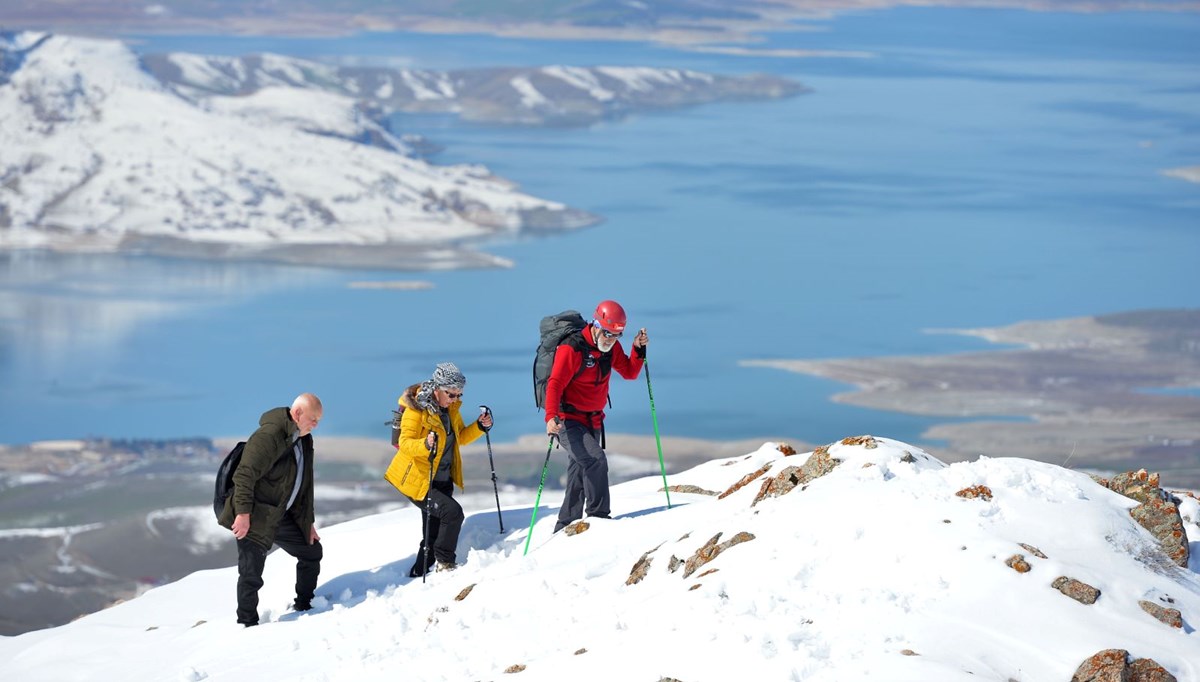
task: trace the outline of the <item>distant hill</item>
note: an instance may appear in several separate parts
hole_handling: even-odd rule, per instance
[[[688,105],[717,100],[788,96],[803,90],[793,82],[767,77],[730,78],[677,70],[622,68],[577,69],[558,67],[443,73],[380,69],[342,69],[269,54],[235,59],[173,54],[141,59],[121,42],[25,32],[0,35],[0,248],[31,247],[102,251],[110,250],[415,269],[503,265],[507,262],[473,250],[469,244],[498,234],[545,233],[594,225],[599,216],[517,192],[513,184],[476,165],[434,166],[418,158],[422,141],[390,133],[386,119],[395,111],[445,112],[483,121],[535,125],[591,122],[636,110]]]

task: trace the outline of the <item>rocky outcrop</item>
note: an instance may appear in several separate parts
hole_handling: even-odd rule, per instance
[[[1083,604],[1088,605],[1094,604],[1101,594],[1100,590],[1092,586],[1072,578],[1064,576],[1060,576],[1053,582],[1051,586],[1067,596]]]
[[[1005,564],[1019,573],[1026,573],[1030,571],[1031,567],[1022,554],[1016,554],[1005,560]]]
[[[659,548],[657,547],[644,553],[635,563],[625,584],[630,585],[636,584],[640,582],[646,577],[652,562],[651,554]]]
[[[679,493],[698,494],[710,496],[715,496],[719,494],[715,491],[713,491],[689,484],[684,484],[680,485],[673,485],[665,488],[666,491]],[[659,492],[665,491],[660,487]]]
[[[1113,491],[1139,502],[1138,506],[1130,510],[1130,515],[1156,538],[1169,559],[1178,566],[1187,567],[1190,555],[1188,541],[1178,506],[1178,499],[1159,487],[1159,477],[1158,473],[1150,474],[1144,469],[1135,472],[1125,472],[1108,479],[1096,478],[1097,483]]]
[[[976,485],[960,490],[955,495],[967,499],[981,499],[985,501],[989,501],[993,498],[991,489],[983,485]]]
[[[1143,658],[1130,661],[1129,651],[1119,649],[1110,649],[1098,652],[1083,662],[1072,677],[1070,682],[1176,682],[1176,678],[1155,661]]]
[[[764,474],[770,469],[771,465],[769,463],[764,465],[757,470],[743,477],[718,496],[718,499],[723,499],[737,491],[755,479]]]
[[[1154,602],[1144,600],[1140,600],[1139,605],[1144,611],[1163,623],[1169,626],[1177,629],[1181,629],[1183,625],[1182,618],[1182,614],[1180,610],[1163,606]]]
[[[722,533],[718,533],[711,538],[690,557],[685,561],[683,577],[687,578],[702,566],[711,561],[726,550],[735,545],[755,539],[754,535],[744,531],[738,533],[725,542],[718,543]]]

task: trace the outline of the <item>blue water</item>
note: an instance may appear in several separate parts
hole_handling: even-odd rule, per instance
[[[724,73],[771,72],[800,80],[815,92],[781,102],[724,104],[636,117],[580,130],[497,129],[433,117],[396,117],[397,130],[423,133],[446,148],[437,163],[482,163],[530,193],[601,214],[605,223],[570,235],[481,245],[516,262],[511,270],[408,274],[112,257],[24,255],[0,260],[0,443],[91,435],[132,436],[239,435],[251,430],[260,411],[311,389],[327,402],[321,433],[383,436],[389,407],[402,387],[426,377],[436,362],[453,359],[469,375],[466,404],[490,403],[497,415],[496,440],[540,430],[528,374],[540,316],[615,297],[651,335],[650,366],[659,423],[664,434],[725,439],[778,435],[817,442],[868,432],[920,443],[923,429],[939,420],[864,410],[830,402],[846,385],[780,371],[738,366],[741,359],[854,357],[962,352],[986,348],[979,339],[925,332],[1146,308],[1197,307],[1200,186],[1160,174],[1163,169],[1200,164],[1200,18],[1185,14],[1084,15],[983,10],[910,9],[856,14],[817,24],[821,30],[770,35],[763,49],[863,50],[874,57],[806,59],[722,56],[627,43],[534,41],[474,36],[367,35],[338,40],[140,36],[139,50],[238,54],[269,51],[323,59],[352,57],[424,68],[527,64],[672,66]],[[645,381],[613,383],[609,431],[652,433]],[[432,291],[350,290],[350,281],[409,278],[434,282]]]

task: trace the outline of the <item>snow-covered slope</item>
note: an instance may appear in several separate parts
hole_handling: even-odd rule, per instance
[[[260,89],[250,96],[191,99],[179,95],[144,69],[136,56],[121,42],[24,33],[0,36],[0,247],[43,246],[83,249],[163,249],[181,243],[206,243],[232,255],[308,246],[349,245],[431,245],[529,228],[567,229],[594,223],[594,216],[516,192],[511,185],[478,166],[437,167],[404,155],[405,146],[362,111],[355,99],[334,93],[282,87]]]
[[[564,66],[484,68],[444,71],[355,66],[333,66],[300,59],[268,54],[233,57],[171,53],[146,57],[145,66],[163,82],[170,84],[180,93],[197,100],[217,95],[242,95],[279,87],[320,90],[349,96],[389,111],[454,113],[470,120],[511,125],[584,125],[642,110],[661,109],[721,101],[783,98],[807,91],[795,81],[769,75],[724,76],[683,69],[605,66],[587,67]]]
[[[420,532],[415,508],[367,518],[323,530],[324,558],[317,610],[301,616],[287,612],[295,561],[276,551],[267,562],[263,626],[244,631],[233,622],[235,569],[202,572],[63,627],[0,640],[0,678],[26,680],[498,680],[511,670],[515,680],[978,680],[1066,681],[1089,656],[1106,649],[1126,649],[1133,658],[1153,659],[1180,680],[1200,680],[1200,582],[1194,572],[1165,562],[1155,540],[1129,516],[1135,502],[1103,488],[1083,474],[1023,459],[987,459],[948,466],[904,443],[882,439],[829,447],[830,473],[785,493],[755,501],[767,480],[806,462],[808,455],[785,457],[770,443],[745,457],[714,461],[672,477],[671,483],[722,492],[747,475],[750,483],[726,496],[675,492],[667,510],[659,476],[614,487],[612,520],[595,520],[579,535],[550,534],[560,493],[544,496],[528,556],[522,556],[531,509],[506,508],[502,535],[493,508],[469,517],[459,543],[460,569],[414,581],[406,576]],[[1100,599],[1086,606],[1050,586],[1063,575],[1100,589]],[[1182,629],[1151,618],[1138,602],[1166,605],[1182,612]],[[971,499],[956,493],[983,485],[991,495]],[[1030,570],[1020,573],[1005,562],[1020,553]]]

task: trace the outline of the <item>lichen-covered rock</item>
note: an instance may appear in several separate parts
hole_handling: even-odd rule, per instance
[[[1177,609],[1166,607],[1151,601],[1144,600],[1140,600],[1139,604],[1143,610],[1161,622],[1174,628],[1181,629],[1183,625],[1181,612]]]
[[[1145,658],[1141,658],[1133,661],[1129,666],[1129,682],[1177,682],[1177,678],[1154,660]]]
[[[651,565],[652,561],[651,554],[659,548],[657,547],[644,553],[634,565],[630,575],[625,584],[630,585],[636,584],[640,582],[644,579]]]
[[[869,435],[864,435],[862,436],[857,436],[844,438],[841,442],[842,445],[852,446],[859,445],[867,449],[874,449],[878,447],[878,441]]]
[[[675,573],[685,562],[672,554],[668,562],[668,571],[671,573]]]
[[[1014,554],[1005,561],[1006,565],[1013,569],[1019,573],[1026,573],[1031,570],[1031,566],[1025,559],[1024,555],[1020,554]]]
[[[505,669],[504,673],[509,674],[518,673],[524,671],[526,668],[526,666],[522,664],[514,664]]]
[[[771,465],[769,463],[764,465],[757,470],[743,477],[718,496],[718,499],[723,499],[737,491],[755,479],[764,474],[770,469]]]
[[[720,554],[732,546],[755,539],[754,535],[744,531],[738,533],[725,542],[718,543],[722,533],[718,533],[695,552],[692,557],[688,558],[684,565],[685,569],[682,577],[686,579],[702,566],[713,560]]]
[[[1101,594],[1101,590],[1075,579],[1064,576],[1061,576],[1054,580],[1051,586],[1067,596],[1083,604],[1088,605],[1094,604]]]
[[[471,584],[459,592],[457,596],[453,599],[456,601],[463,601],[472,591],[477,584]]]
[[[690,484],[685,484],[681,485],[671,485],[664,490],[671,492],[693,494],[698,494],[712,496],[719,495],[716,491],[706,489]],[[663,492],[664,488],[660,488],[658,492]]]
[[[797,450],[789,444],[785,442],[782,442],[777,445],[778,452],[779,451],[786,456],[791,456],[797,454]]]
[[[1035,556],[1042,559],[1046,559],[1047,557],[1041,550],[1034,546],[1024,543],[1018,543],[1021,547]]]
[[[1098,652],[1087,659],[1079,666],[1071,679],[1071,682],[1128,682],[1128,652],[1120,649],[1111,649]]]
[[[806,484],[829,473],[841,464],[841,460],[832,457],[829,453],[827,448],[817,448],[809,458],[800,468],[800,485]]]
[[[981,485],[976,485],[960,490],[955,495],[967,499],[981,499],[985,501],[989,501],[993,498],[992,491],[987,486]]]
[[[777,497],[791,492],[801,482],[800,467],[790,466],[782,470],[774,477],[764,480],[760,489],[751,504],[752,507],[768,497]]]
[[[1098,484],[1138,502],[1138,506],[1130,510],[1130,515],[1159,541],[1160,546],[1174,564],[1187,568],[1190,554],[1188,543],[1178,505],[1178,499],[1159,487],[1159,475],[1148,473],[1143,469],[1136,472],[1125,472],[1114,476],[1110,479],[1095,478]]]
[[[585,532],[590,528],[590,523],[580,520],[570,524],[563,529],[567,536],[573,536]]]

